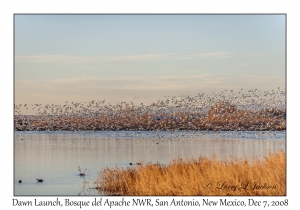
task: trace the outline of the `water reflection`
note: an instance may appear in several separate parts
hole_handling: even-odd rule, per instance
[[[53,132],[55,133],[37,132],[16,132],[15,135],[15,195],[97,195],[97,191],[94,187],[93,183],[101,169],[108,166],[133,167],[128,163],[147,162],[167,164],[174,159],[179,158],[198,158],[200,155],[210,157],[215,153],[220,160],[229,159],[231,155],[236,158],[243,158],[244,156],[250,159],[254,156],[261,158],[268,155],[269,152],[275,152],[279,150],[285,150],[285,139],[281,137],[286,133],[279,133],[268,139],[264,137],[260,139],[246,138],[222,137],[218,136],[201,134],[201,137],[185,138],[169,138],[160,136],[156,138],[151,138],[146,135],[142,137],[123,135],[119,132],[117,137],[112,137],[112,133],[74,133],[70,132],[65,133]],[[80,176],[78,169],[78,165],[83,169],[88,168],[85,172],[86,176]],[[44,179],[43,183],[37,183],[35,179]],[[280,135],[280,139],[275,137]],[[17,182],[22,179],[22,183]]]

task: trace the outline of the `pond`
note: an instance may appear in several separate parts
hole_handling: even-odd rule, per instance
[[[178,158],[198,158],[202,156],[210,158],[214,154],[221,160],[228,160],[231,156],[235,158],[242,158],[246,157],[251,160],[253,157],[262,158],[272,152],[286,149],[286,132],[257,132],[253,131],[241,132],[220,132],[216,133],[208,132],[181,132],[167,133],[169,132],[123,131],[89,132],[39,132],[15,132],[14,145],[14,196],[29,195],[51,195],[55,196],[64,195],[68,196],[77,195],[100,195],[93,184],[102,168],[109,167],[135,167],[135,164],[140,162],[147,163],[151,162],[156,163],[167,164],[171,161]],[[85,172],[86,176],[81,176],[78,167]],[[36,179],[43,179],[43,182],[37,182]],[[23,180],[19,184],[18,180]]]

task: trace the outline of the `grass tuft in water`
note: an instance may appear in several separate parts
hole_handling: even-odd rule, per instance
[[[158,164],[142,164],[134,168],[130,167],[123,169],[117,167],[113,168],[106,168],[100,172],[98,178],[95,182],[97,188],[101,194],[111,195],[144,196],[148,195],[153,196],[159,196],[163,195],[168,196],[180,196],[201,195],[205,196],[214,195],[220,195],[224,196],[229,195],[246,195],[250,196],[257,195],[283,196],[286,195],[286,159],[284,151],[272,154],[262,160],[255,158],[251,162],[245,158],[244,160],[219,161],[215,156],[210,159],[202,157],[198,159],[175,160],[167,166]]]

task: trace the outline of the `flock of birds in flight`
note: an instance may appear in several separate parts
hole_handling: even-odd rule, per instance
[[[142,102],[138,105],[136,103],[123,101],[113,105],[105,103],[105,100],[92,101],[81,103],[70,102],[66,101],[63,105],[49,104],[44,105],[40,104],[20,104],[14,106],[14,129],[17,131],[112,131],[134,131],[137,133],[141,131],[165,131],[173,133],[180,131],[201,131],[205,132],[210,131],[216,132],[225,131],[272,131],[285,130],[286,120],[286,91],[279,88],[271,91],[262,91],[255,89],[245,91],[241,89],[236,93],[232,90],[225,90],[221,92],[215,92],[209,95],[201,93],[195,96],[184,95],[180,96],[166,96],[163,98],[152,101],[148,104]],[[33,115],[23,115],[21,111],[25,109],[33,109],[37,113]]]
[[[177,137],[181,138],[188,137],[196,137],[202,134],[206,134],[224,136],[231,133],[227,131],[235,131],[236,136],[250,138],[256,138],[260,135],[275,135],[274,131],[285,131],[286,127],[286,92],[278,88],[277,90],[265,91],[254,89],[244,92],[242,88],[236,94],[233,90],[218,92],[214,92],[210,95],[202,93],[192,97],[188,95],[178,96],[165,96],[164,98],[151,101],[148,105],[143,103],[136,105],[132,102],[120,102],[115,105],[105,104],[105,100],[92,101],[81,103],[70,102],[66,101],[64,105],[48,104],[44,105],[40,104],[24,104],[14,105],[14,129],[17,131],[80,131],[124,131],[122,132],[113,132],[113,136],[118,137],[134,137],[132,136],[161,138],[167,136],[172,138]],[[21,112],[25,109],[32,109],[37,112],[33,115],[25,115]],[[79,166],[80,176],[84,176],[86,171],[81,171]],[[36,179],[36,183],[43,182],[43,179]],[[136,99],[140,98],[140,95],[133,98]],[[22,184],[22,179],[17,181]],[[250,131],[256,131],[253,135]],[[285,138],[283,134],[281,138]],[[142,163],[135,163],[138,165]]]

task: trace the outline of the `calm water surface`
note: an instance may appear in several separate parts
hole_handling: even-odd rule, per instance
[[[115,166],[124,167],[133,167],[128,163],[147,162],[167,164],[174,159],[181,158],[197,158],[200,156],[210,157],[214,154],[221,160],[230,159],[230,155],[236,158],[241,158],[246,157],[250,159],[254,157],[262,158],[271,152],[275,152],[279,150],[285,150],[285,132],[222,132],[218,133],[184,132],[171,133],[163,132],[137,132],[111,131],[107,132],[98,132],[94,133],[88,132],[15,132],[14,153],[14,162],[15,166],[14,177],[15,183],[14,195],[99,195],[93,183],[101,169]],[[86,169],[86,177],[79,176],[78,165],[82,170]],[[45,180],[41,183],[35,182],[37,178]],[[22,183],[17,182],[22,179]]]

